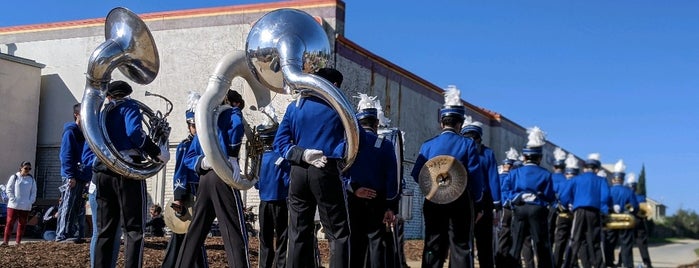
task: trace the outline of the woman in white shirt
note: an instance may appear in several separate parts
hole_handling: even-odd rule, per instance
[[[20,164],[20,170],[9,178],[6,188],[6,192],[8,197],[7,212],[7,219],[4,234],[4,239],[2,245],[7,245],[15,222],[18,222],[18,228],[16,232],[16,243],[20,244],[21,240],[32,206],[36,199],[37,188],[36,187],[36,181],[30,173],[31,169],[31,162],[25,161]]]

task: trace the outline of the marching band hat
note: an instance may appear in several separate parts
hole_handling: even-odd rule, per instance
[[[461,101],[460,94],[460,90],[453,85],[449,85],[445,91],[444,97],[445,101],[443,106],[440,109],[440,119],[445,117],[450,116],[456,117],[461,119],[465,119],[466,110]]]
[[[356,115],[357,120],[361,120],[367,118],[371,118],[378,119],[378,110],[375,108],[366,108],[359,110],[359,111]]]
[[[556,147],[554,150],[553,155],[554,153],[554,162],[553,166],[559,168],[564,168],[566,165],[566,159],[567,155],[560,147]]]
[[[132,87],[126,82],[119,80],[111,82],[108,86],[107,93],[108,96],[117,97],[124,97],[130,95],[133,91]]]
[[[467,133],[474,133],[478,135],[478,137],[482,137],[483,131],[482,127],[482,123],[478,121],[472,121],[471,117],[469,116],[465,116],[464,125],[466,125],[462,128],[461,133],[463,135]]]
[[[565,174],[570,174],[575,175],[579,174],[578,160],[572,153],[568,154],[566,159],[565,160],[565,165],[566,167],[564,171]]]
[[[511,148],[507,151],[506,152],[506,159],[503,160],[503,164],[512,165],[514,165],[517,160],[519,157],[519,153],[514,148],[510,147]]]
[[[600,168],[601,164],[600,159],[599,161],[600,157],[599,153],[593,153],[588,156],[588,159],[585,160],[585,167],[592,168]]]
[[[195,114],[193,110],[187,110],[185,113],[186,122],[190,124],[194,124],[195,122]]]
[[[535,126],[527,130],[528,136],[528,141],[526,145],[522,150],[522,155],[532,156],[535,155],[543,155],[543,147],[546,143],[545,138],[545,134],[539,127]]]
[[[622,180],[623,182],[625,175],[625,171],[626,167],[623,161],[621,159],[615,164],[613,174],[613,178]]]
[[[514,159],[510,159],[508,158],[503,160],[503,164],[508,165],[513,165],[516,160]]]

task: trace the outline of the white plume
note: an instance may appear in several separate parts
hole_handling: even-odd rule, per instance
[[[190,90],[188,94],[187,106],[187,111],[196,111],[197,104],[199,100],[201,97],[200,93],[194,90]]]
[[[545,134],[539,127],[535,126],[531,128],[530,127],[527,131],[528,135],[528,141],[526,146],[530,148],[535,147],[540,147],[544,145],[545,145]]]
[[[625,172],[626,166],[623,161],[623,160],[620,159],[615,165],[614,168],[614,172]]]
[[[567,168],[578,169],[578,159],[571,153],[572,154],[568,154],[566,159],[565,162]]]
[[[358,108],[356,109],[360,110],[370,108],[377,108],[375,100],[376,100],[377,96],[368,96],[367,94],[361,93],[360,92],[359,96],[355,96],[355,98],[359,98]]]
[[[377,116],[379,120],[379,125],[382,126],[389,126],[391,120],[385,116],[385,114],[379,100],[377,98],[375,101],[375,106],[377,110]]]
[[[515,148],[511,147],[510,148],[506,153],[507,160],[508,159],[517,160],[519,158],[519,154]]]
[[[556,147],[553,153],[554,153],[554,156],[555,160],[564,160],[566,159],[566,155],[565,151],[563,151],[560,147]]]
[[[445,101],[444,105],[453,106],[462,106],[462,104],[460,96],[460,90],[455,87],[457,86],[453,85],[449,85],[445,90],[445,91],[444,95]]]
[[[592,153],[588,155],[588,159],[591,160],[595,160],[600,161],[600,154],[598,153]]]
[[[464,122],[463,121],[463,126],[466,126],[472,123],[473,121],[471,116],[467,115],[465,115]]]
[[[270,105],[263,107],[262,111],[268,115],[269,115],[269,117],[265,115],[264,117],[263,115],[262,123],[260,124],[267,126],[271,126],[275,125],[278,121],[278,118],[275,112],[275,109]]]
[[[605,178],[607,177],[607,173],[603,170],[601,170],[597,173],[597,177],[598,176]]]
[[[628,173],[630,174],[626,174],[626,183],[629,184],[637,183],[637,179],[635,173]]]

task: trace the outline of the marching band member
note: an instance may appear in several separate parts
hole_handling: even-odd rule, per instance
[[[511,230],[512,209],[511,204],[512,183],[509,177],[509,172],[514,168],[514,164],[519,155],[519,153],[513,148],[511,147],[506,153],[506,158],[503,162],[500,174],[499,175],[501,194],[501,204],[503,204],[503,212],[500,221],[500,226],[497,239],[498,239],[495,261],[497,267],[507,267],[507,263],[511,263],[515,261],[508,260],[509,252],[513,245]]]
[[[344,130],[340,117],[329,104],[316,97],[311,96],[301,97],[287,106],[286,112],[277,132],[273,148],[291,163],[288,205],[289,209],[288,250],[288,267],[314,267],[313,243],[314,215],[317,205],[321,222],[331,245],[330,267],[348,267],[350,262],[349,253],[349,238],[350,232],[343,186],[341,181],[339,164],[345,149]],[[319,70],[315,74],[340,87],[343,75],[335,69],[324,68]]]
[[[560,181],[556,184],[554,183],[555,190],[558,197],[558,205],[557,203],[558,216],[556,220],[556,226],[553,253],[555,267],[562,267],[565,258],[569,257],[577,261],[577,254],[569,252],[571,245],[568,243],[571,235],[571,231],[573,220],[573,216],[570,210],[569,211],[570,200],[569,196],[564,194],[571,185],[569,182],[571,179],[579,174],[578,160],[572,153],[567,155],[565,162],[565,181]]]
[[[584,267],[604,267],[603,256],[600,246],[602,237],[601,228],[601,215],[608,215],[608,207],[609,189],[606,178],[597,175],[601,166],[598,153],[590,154],[584,165],[583,173],[570,180],[570,187],[563,193],[570,198],[571,209],[574,215],[571,238],[572,248],[572,253],[578,253]],[[573,258],[565,258],[564,267],[572,267],[574,261]]]
[[[195,263],[202,257],[202,247],[215,218],[217,217],[221,231],[229,267],[249,267],[248,244],[243,214],[243,206],[240,191],[229,186],[214,172],[202,150],[198,137],[195,136],[185,156],[184,162],[188,168],[196,171],[199,175],[199,184],[197,189],[197,198],[194,205],[192,219],[182,244],[177,260],[176,267],[194,267]],[[242,96],[234,90],[229,90],[222,105],[230,105],[231,109],[224,109],[219,116],[217,124],[218,128],[219,145],[227,155],[229,160],[233,167],[233,175],[240,175],[240,168],[237,161],[244,133],[243,120],[241,111],[244,107],[244,102]]]
[[[560,147],[556,147],[553,152],[554,156],[553,170],[552,175],[552,179],[554,188],[557,198],[559,193],[558,188],[560,184],[566,181],[566,178],[564,174],[565,166],[565,162],[567,155]],[[556,224],[558,215],[558,210],[557,206],[559,202],[557,200],[549,206],[548,224],[548,228],[550,245],[554,246],[554,241]]]
[[[497,161],[492,150],[482,143],[482,123],[477,121],[471,123],[471,117],[466,115],[465,125],[461,131],[461,134],[474,141],[478,148],[481,169],[485,183],[485,188],[482,202],[483,206],[482,210],[476,210],[483,213],[479,220],[475,222],[475,235],[479,266],[483,268],[490,267],[494,267],[493,244],[493,220],[494,218],[493,209],[499,212],[502,210],[500,191],[500,179],[497,172]]]
[[[398,198],[390,200],[388,198],[397,196],[397,163],[394,148],[390,141],[379,137],[377,133],[379,124],[378,112],[374,98],[361,93],[358,110],[356,117],[361,127],[359,152],[355,161],[346,174],[343,175],[348,196],[347,200],[351,231],[350,240],[352,259],[351,267],[367,267],[380,268],[387,267],[386,258],[394,253],[387,251],[386,243],[394,243],[390,241],[384,241],[387,227],[394,224],[395,220],[394,211],[398,211]]]
[[[521,151],[524,158],[524,165],[520,168],[510,172],[510,176],[513,186],[512,192],[513,200],[513,228],[512,233],[514,246],[510,252],[511,258],[518,258],[521,253],[522,245],[525,241],[526,233],[529,232],[537,257],[538,267],[553,267],[551,252],[551,247],[549,243],[547,225],[542,223],[546,222],[548,214],[547,205],[555,200],[555,196],[550,172],[539,166],[542,158],[542,148],[545,144],[544,133],[537,126],[528,130],[529,136],[527,146]]]
[[[197,92],[191,91],[189,95],[187,110],[185,116],[189,134],[176,148],[176,157],[175,170],[173,178],[173,201],[171,205],[176,214],[183,214],[187,208],[184,206],[185,202],[190,201],[196,196],[196,190],[199,180],[199,176],[194,170],[187,167],[186,163],[184,163],[185,155],[190,147],[196,134],[196,128],[194,112],[196,109],[196,105],[200,96]],[[175,267],[179,252],[181,248],[185,235],[173,232],[166,248],[165,256],[161,267],[166,268]],[[205,249],[202,245],[202,253],[193,267],[208,267]]]
[[[425,199],[423,206],[423,213],[425,224],[424,246],[422,260],[422,267],[442,267],[448,254],[450,267],[473,267],[472,238],[475,213],[474,208],[476,202],[481,202],[485,184],[479,164],[478,149],[473,141],[460,135],[459,131],[464,121],[465,109],[461,102],[459,89],[450,85],[446,90],[445,97],[445,105],[440,108],[440,115],[441,133],[423,143],[411,174],[415,181],[419,180],[420,171],[428,160],[440,155],[449,155],[459,160],[468,171],[468,178],[467,189],[453,202],[446,204],[438,204]]]
[[[289,185],[289,178],[290,164],[277,152],[272,149],[272,145],[277,129],[276,115],[274,110],[270,105],[263,109],[267,115],[257,128],[257,132],[264,146],[259,174],[259,180],[255,187],[259,190],[260,200],[258,216],[260,225],[259,240],[259,267],[269,268],[273,267],[286,268],[288,210],[287,200]]]
[[[114,255],[115,236],[121,219],[123,228],[125,232],[125,267],[142,267],[144,222],[146,207],[146,189],[145,180],[138,180],[126,178],[111,170],[103,163],[99,159],[95,159],[93,181],[96,185],[97,225],[99,231],[95,249],[95,267],[112,267]],[[107,100],[117,106],[106,114],[106,131],[115,148],[125,157],[129,157],[135,162],[142,161],[142,151],[152,158],[166,163],[169,159],[169,152],[167,147],[159,148],[146,134],[142,128],[142,115],[138,104],[128,97],[133,91],[130,85],[123,81],[115,81],[108,84],[107,95]]]
[[[648,249],[648,220],[644,217],[636,213],[637,216],[634,231],[635,245],[639,248],[640,254],[642,258],[643,263],[646,268],[652,268],[651,261]],[[638,193],[637,188],[637,182],[636,178],[633,173],[630,173],[626,182],[635,194],[636,199],[639,204],[646,202],[646,198],[645,194]]]
[[[633,268],[633,257],[632,253],[633,241],[633,230],[629,229],[607,229],[604,233],[605,240],[604,251],[605,262],[608,267],[615,267],[614,256],[614,250],[620,241],[620,256],[622,267]],[[623,186],[625,166],[622,159],[615,164],[612,182],[612,186],[609,191],[610,192],[609,207],[613,209],[614,213],[636,213],[639,208],[635,195],[630,188]],[[629,204],[631,208],[627,208]]]

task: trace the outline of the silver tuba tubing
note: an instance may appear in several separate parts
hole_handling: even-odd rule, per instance
[[[240,77],[246,80],[254,92],[267,91],[259,82],[253,78],[246,62],[246,55],[244,51],[233,51],[220,59],[215,69],[214,73],[210,78],[206,90],[199,100],[195,117],[196,126],[199,131],[197,135],[200,141],[201,146],[205,156],[215,172],[224,182],[235,189],[244,190],[250,189],[254,185],[255,181],[249,180],[242,176],[235,176],[233,169],[223,150],[219,145],[217,137],[218,129],[217,123],[219,114],[223,111],[224,107],[220,105],[231,85],[232,80],[236,77]],[[266,105],[263,94],[254,94],[258,100],[258,105]]]
[[[346,97],[332,84],[323,78],[310,74],[304,74],[297,65],[286,65],[281,67],[285,80],[295,88],[305,88],[311,90],[303,91],[303,93],[320,98],[331,106],[335,111],[339,113],[345,132],[346,147],[345,152],[343,171],[346,171],[354,162],[358,151],[359,141],[359,127],[350,104]]]
[[[145,179],[153,176],[163,168],[166,164],[153,162],[144,164],[129,163],[112,150],[111,144],[101,123],[102,109],[106,96],[107,86],[111,79],[111,72],[117,68],[128,78],[139,84],[147,84],[153,81],[157,75],[159,68],[159,58],[153,38],[144,22],[135,14],[127,9],[119,7],[110,11],[105,22],[105,41],[93,51],[89,60],[86,76],[86,84],[81,107],[81,123],[83,133],[90,148],[99,159],[103,163],[111,170],[123,176],[133,179]]]

